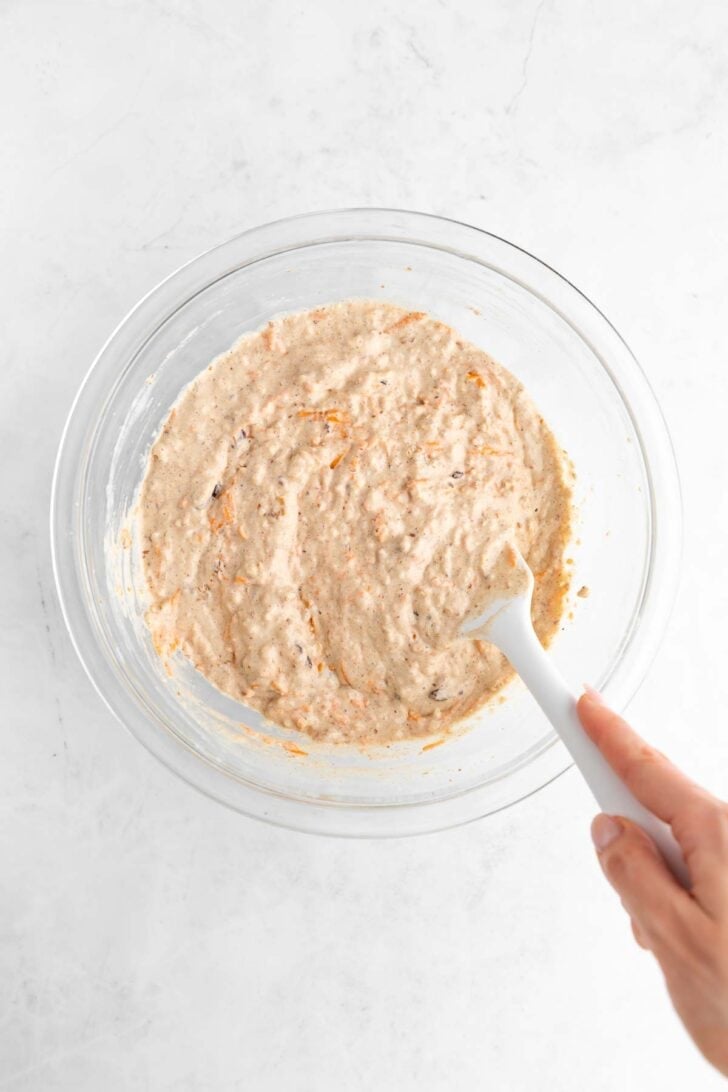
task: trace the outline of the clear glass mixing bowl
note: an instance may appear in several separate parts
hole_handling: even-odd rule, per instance
[[[551,649],[560,669],[576,684],[589,679],[621,708],[641,681],[659,642],[671,607],[679,563],[681,509],[676,468],[668,434],[654,396],[629,349],[609,322],[576,288],[535,258],[497,237],[459,223],[411,212],[368,209],[304,215],[245,232],[188,263],[148,294],[119,325],[97,357],[75,399],[60,446],[54,480],[51,519],[54,571],[67,626],[88,674],[117,718],[169,768],[209,795],[249,815],[302,830],[361,836],[401,835],[440,829],[491,813],[542,787],[569,767],[569,756],[520,682],[509,686],[506,701],[480,711],[459,735],[427,751],[420,740],[370,752],[322,746],[266,723],[256,712],[220,694],[181,658],[167,675],[142,620],[137,544],[123,550],[119,544],[122,528],[134,528],[131,515],[150,444],[182,388],[218,353],[277,314],[352,297],[377,297],[434,314],[493,355],[522,380],[576,466],[579,519],[573,553],[573,589],[588,585],[589,598],[576,598]]]

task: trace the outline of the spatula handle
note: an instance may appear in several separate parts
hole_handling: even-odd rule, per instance
[[[510,634],[497,642],[558,733],[591,789],[601,809],[606,813],[625,817],[642,827],[655,842],[674,875],[685,888],[691,887],[689,873],[681,851],[669,826],[644,807],[629,790],[584,731],[578,716],[575,697],[540,643],[529,622],[518,635]]]

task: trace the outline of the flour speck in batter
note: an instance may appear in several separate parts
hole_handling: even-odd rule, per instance
[[[157,649],[165,658],[178,649],[219,689],[264,713],[271,721],[328,742],[382,743],[440,733],[493,697],[512,674],[503,656],[487,643],[458,639],[458,626],[497,590],[506,545],[515,543],[536,575],[532,617],[541,640],[547,643],[560,622],[565,591],[564,550],[570,523],[570,496],[558,444],[523,387],[509,372],[450,328],[426,314],[375,301],[352,300],[276,319],[220,356],[185,389],[152,448],[140,498],[141,537],[150,606],[146,617]]]

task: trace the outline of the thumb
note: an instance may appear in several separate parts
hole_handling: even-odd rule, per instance
[[[654,950],[667,946],[672,947],[676,938],[684,934],[693,906],[689,895],[676,881],[651,839],[641,828],[625,819],[601,814],[592,822],[592,836],[601,866],[612,887],[617,891],[626,910],[637,924],[647,946]]]

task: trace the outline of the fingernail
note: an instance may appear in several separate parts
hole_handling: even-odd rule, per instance
[[[584,690],[589,699],[594,702],[600,704],[605,704],[602,696],[600,692],[588,684],[584,684]]]
[[[591,825],[591,836],[596,849],[598,853],[602,852],[619,837],[623,829],[622,823],[617,819],[605,814],[601,814],[596,816]]]

